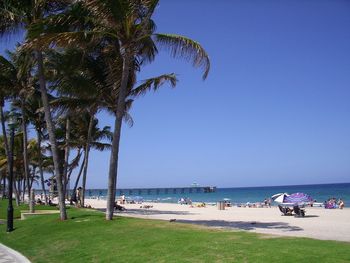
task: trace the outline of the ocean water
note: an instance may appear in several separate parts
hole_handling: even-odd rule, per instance
[[[282,193],[286,192],[290,194],[298,192],[302,192],[309,195],[318,202],[323,202],[328,199],[334,197],[338,199],[341,198],[345,201],[346,206],[350,205],[350,183],[340,183],[336,184],[328,184],[306,185],[280,186],[253,187],[231,188],[217,188],[215,193],[187,193],[183,194],[179,193],[175,194],[171,193],[150,194],[143,194],[142,197],[144,201],[177,203],[180,198],[189,198],[194,202],[199,202],[214,203],[226,198],[231,200],[231,203],[261,202],[266,198],[268,198],[277,193]],[[98,198],[102,199],[106,197],[107,191],[106,189],[88,189],[86,193],[87,197]],[[136,193],[133,195],[126,195],[126,198],[138,198]]]

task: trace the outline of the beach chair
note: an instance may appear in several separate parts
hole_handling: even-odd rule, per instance
[[[125,211],[126,210],[125,207],[121,206],[119,204],[118,205],[116,201],[115,204],[114,208],[119,211]]]
[[[295,217],[304,217],[305,215],[305,210],[296,205],[296,206],[293,207],[293,209],[295,213]]]
[[[280,205],[278,205],[280,212],[281,210],[282,215],[289,216],[291,216],[293,212],[293,209],[291,209],[288,207],[283,207]]]

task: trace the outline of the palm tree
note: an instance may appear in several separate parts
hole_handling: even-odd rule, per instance
[[[72,133],[75,134],[75,139],[72,138],[72,144],[76,144],[78,146],[83,148],[84,154],[82,165],[82,173],[80,172],[77,178],[72,194],[74,195],[81,175],[83,176],[82,181],[82,189],[83,187],[82,196],[82,206],[84,206],[84,202],[86,189],[87,176],[89,157],[89,153],[91,148],[99,151],[110,149],[111,146],[109,142],[112,140],[112,135],[113,135],[110,131],[110,127],[106,126],[101,129],[98,128],[98,119],[96,118],[91,119],[91,115],[87,112],[78,118],[72,119]],[[100,142],[107,139],[107,142]]]
[[[203,79],[207,77],[210,66],[208,55],[199,43],[183,36],[155,33],[155,23],[151,18],[159,0],[88,0],[77,2],[82,9],[81,14],[85,14],[88,18],[82,24],[82,17],[72,21],[75,15],[69,15],[67,19],[63,19],[61,14],[55,18],[50,17],[48,21],[55,21],[56,25],[62,23],[67,29],[67,24],[79,25],[72,31],[57,33],[58,26],[54,31],[39,35],[33,29],[33,36],[37,38],[33,42],[33,46],[54,44],[64,46],[75,44],[86,45],[99,40],[107,45],[106,49],[113,52],[114,56],[110,60],[109,69],[109,80],[107,84],[111,92],[113,100],[113,110],[115,115],[113,139],[109,168],[108,184],[107,207],[106,219],[111,220],[113,216],[118,165],[119,145],[121,134],[122,120],[125,114],[127,98],[134,86],[136,78],[136,74],[144,63],[152,61],[158,51],[157,46],[169,49],[173,57],[183,58],[192,62],[193,66],[204,68]],[[157,84],[157,81],[150,81],[140,90],[144,91]],[[71,7],[72,13],[77,14],[75,7]],[[174,78],[169,78],[174,83]]]
[[[32,67],[32,60],[29,53],[23,52],[19,52],[13,53],[7,52],[11,60],[7,60],[4,56],[0,58],[0,68],[3,70],[4,74],[0,73],[0,77],[7,80],[6,86],[3,88],[11,88],[13,95],[13,99],[12,106],[17,109],[21,111],[21,116],[20,120],[23,137],[23,154],[25,177],[26,179],[25,184],[27,191],[28,199],[30,199],[30,183],[29,160],[27,148],[28,148],[28,135],[27,128],[28,122],[25,108],[27,98],[30,97],[34,90],[33,85],[33,79],[30,74]]]
[[[21,196],[21,192],[24,192],[24,182],[25,178],[24,175],[24,171],[23,148],[23,136],[21,131],[17,131],[15,134],[14,139],[14,146],[12,150],[13,156],[14,157],[13,162],[13,167],[14,177],[13,184],[16,200],[16,204],[19,205]],[[7,154],[6,155],[6,156],[1,155],[0,158],[0,169],[4,170],[4,167],[8,165]],[[4,150],[0,152],[4,153]]]
[[[36,132],[37,154],[36,153],[37,159],[37,163],[39,171],[40,177],[40,181],[42,190],[44,197],[45,204],[48,204],[48,200],[45,185],[43,161],[43,157],[42,153],[43,151],[42,146],[42,142],[44,137],[45,123],[43,114],[42,109],[42,104],[39,91],[36,90],[27,100],[25,105],[26,115],[28,116],[29,122],[33,125]]]
[[[88,0],[86,3],[87,8],[93,13],[101,31],[107,36],[113,34],[116,41],[118,41],[118,47],[122,61],[122,70],[118,98],[115,102],[117,106],[113,139],[109,170],[106,220],[112,220],[113,216],[117,175],[120,137],[121,135],[122,119],[125,111],[125,103],[129,92],[128,85],[130,80],[143,62],[152,61],[157,51],[156,43],[165,46],[171,50],[173,56],[185,57],[192,60],[194,66],[204,66],[204,72],[203,79],[205,79],[209,71],[209,60],[207,54],[199,44],[187,38],[178,35],[158,34],[155,33],[155,24],[151,18],[158,3],[158,0],[144,1],[132,1],[120,0],[100,1]]]
[[[0,2],[0,35],[8,34],[21,29],[26,28],[39,21],[49,14],[58,12],[66,7],[68,0],[45,0],[41,1],[33,0],[24,1],[10,0],[5,0]],[[43,62],[43,54],[41,48],[37,48],[33,51],[36,55],[38,76],[39,80],[39,84],[48,132],[51,145],[55,172],[57,179],[57,183],[59,198],[60,216],[61,220],[66,220],[67,218],[65,206],[62,179],[62,175],[59,169],[59,158],[54,129],[54,125],[51,114],[45,80]]]
[[[3,148],[4,152],[3,152],[6,158],[7,168],[7,172],[11,171],[10,170],[9,154],[10,152],[9,144],[7,136],[6,127],[6,119],[4,111],[4,107],[6,99],[7,99],[10,94],[10,90],[8,88],[8,83],[9,85],[8,78],[6,78],[0,77],[0,119],[3,137],[3,142],[4,146]],[[6,172],[2,171],[4,178],[7,177],[5,176]],[[4,71],[1,67],[0,69],[3,75]],[[4,189],[6,180],[4,179]],[[2,58],[3,57],[0,57],[0,62]]]

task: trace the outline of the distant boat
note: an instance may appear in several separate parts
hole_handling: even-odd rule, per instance
[[[193,182],[191,185],[191,187],[199,187],[200,186],[197,182]]]

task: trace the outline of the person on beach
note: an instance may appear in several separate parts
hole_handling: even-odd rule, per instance
[[[265,207],[268,207],[268,199],[266,197],[264,201]]]
[[[344,208],[345,204],[343,200],[341,198],[339,201],[339,208],[342,209]]]
[[[121,198],[121,203],[124,204],[125,204],[125,195],[122,195]]]

